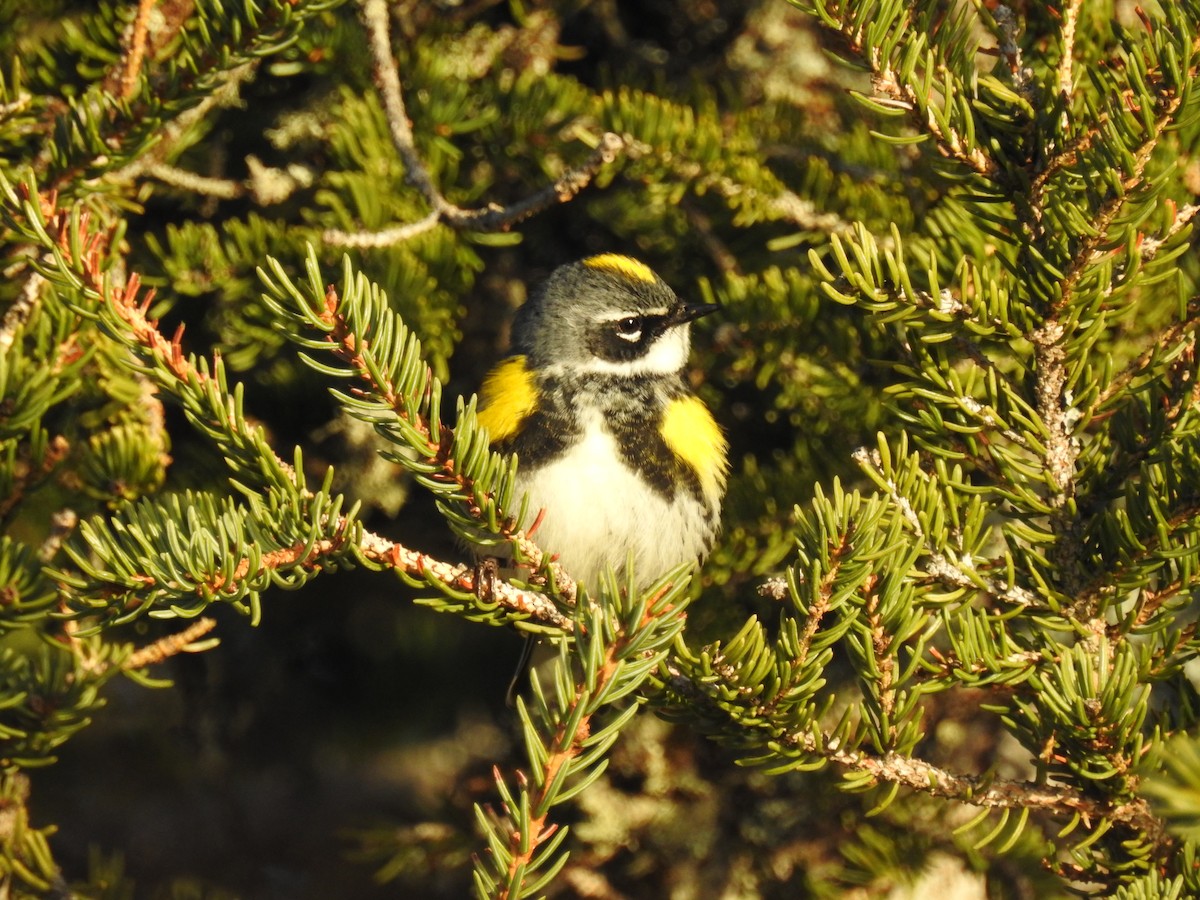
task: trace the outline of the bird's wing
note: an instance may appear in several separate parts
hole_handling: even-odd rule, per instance
[[[513,356],[499,363],[484,380],[481,390],[478,418],[479,424],[487,429],[492,445],[507,443],[517,436],[538,407],[538,394],[534,375],[528,367],[524,356]]]

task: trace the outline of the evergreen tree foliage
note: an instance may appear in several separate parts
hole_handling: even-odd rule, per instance
[[[256,842],[218,844],[229,871],[176,860],[153,868],[92,825],[92,805],[126,816],[155,777],[141,764],[122,793],[102,784],[114,734],[198,778],[230,761],[235,706],[220,707],[214,747],[194,684],[228,669],[261,734],[283,722],[272,760],[332,776],[316,752],[305,678],[319,663],[269,631],[308,596],[327,630],[362,616],[359,643],[334,661],[354,723],[337,759],[370,760],[374,741],[408,755],[388,784],[422,785],[399,812],[370,792],[378,776],[353,765],[357,820],[293,816],[285,843],[321,846],[291,896],[372,896],[368,875],[420,896],[986,896],[1200,897],[1200,703],[1196,672],[1200,550],[1199,292],[1192,226],[1200,207],[1200,6],[1192,0],[1004,5],[973,0],[443,4],[376,0],[167,0],[90,4],[8,1],[0,7],[0,709],[0,883],[8,896],[219,896],[268,892],[244,873],[273,864]],[[632,578],[580,585],[537,546],[536,515],[513,490],[517,460],[490,451],[472,396],[527,288],[556,265],[599,250],[635,254],[683,294],[723,305],[717,322],[697,327],[691,378],[730,436],[734,467],[721,542],[699,573],[679,569],[641,593]],[[539,634],[553,652],[511,711],[475,650],[511,630]],[[153,719],[119,714],[134,691],[140,704],[175,695],[194,753]],[[502,545],[521,575],[487,580],[470,559]],[[472,712],[431,743],[445,705]],[[403,657],[405,668],[381,666],[364,647]]]

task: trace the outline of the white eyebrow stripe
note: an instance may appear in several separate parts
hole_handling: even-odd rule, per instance
[[[611,312],[601,314],[596,317],[594,321],[601,322],[612,322],[619,321],[626,318],[638,318],[664,316],[668,315],[669,309],[665,307],[658,308]]]

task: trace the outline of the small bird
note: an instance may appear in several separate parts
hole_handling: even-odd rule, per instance
[[[728,469],[727,440],[702,401],[694,394],[683,376],[690,348],[689,323],[718,309],[714,304],[686,304],[644,262],[608,252],[558,267],[517,313],[512,330],[512,355],[500,363],[482,383],[479,423],[488,429],[493,449],[518,454],[515,496],[527,495],[530,514],[543,516],[534,539],[577,580],[592,586],[608,567],[622,574],[631,558],[635,587],[642,590],[677,565],[701,561],[716,540]]]

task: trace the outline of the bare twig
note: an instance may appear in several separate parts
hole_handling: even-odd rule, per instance
[[[51,519],[51,531],[38,548],[38,559],[44,563],[49,563],[57,554],[63,543],[74,530],[78,523],[78,514],[70,508],[64,508],[52,514]]]
[[[1110,819],[1154,838],[1162,833],[1162,824],[1153,814],[1147,802],[1140,798],[1115,806],[1102,800],[1086,796],[1071,787],[952,773],[919,759],[889,752],[879,756],[841,749],[836,740],[812,731],[805,731],[782,737],[780,743],[816,755],[851,770],[867,774],[879,782],[898,784],[916,791],[981,807],[1041,810],[1060,816],[1080,815],[1086,819]]]
[[[1061,55],[1057,72],[1057,85],[1059,93],[1063,97],[1064,108],[1062,116],[1062,126],[1064,130],[1069,124],[1070,101],[1074,86],[1074,54],[1077,23],[1083,0],[1067,0],[1061,12],[1062,21],[1061,38]]]
[[[105,178],[119,183],[133,181],[147,174],[167,158],[192,127],[203,119],[215,108],[233,106],[239,101],[240,87],[251,79],[257,69],[258,61],[254,60],[220,74],[221,84],[196,105],[186,110],[173,119],[161,130],[158,142],[149,150],[123,167],[108,174]]]
[[[235,199],[245,195],[246,187],[241,181],[208,177],[191,172],[161,162],[154,163],[147,167],[146,174],[168,185],[220,200]]]
[[[6,353],[13,345],[16,333],[29,318],[38,302],[41,290],[47,279],[36,271],[31,271],[23,286],[19,297],[5,313],[0,325],[0,353]]]
[[[329,245],[365,249],[372,249],[390,246],[401,243],[435,228],[441,221],[441,215],[435,210],[416,222],[408,223],[376,232],[346,232],[333,229],[327,230],[323,233],[322,240]]]
[[[125,670],[133,670],[160,663],[169,658],[184,652],[194,652],[196,641],[216,628],[217,623],[215,619],[202,617],[177,634],[168,635],[132,653],[122,664],[121,668]]]
[[[119,96],[123,99],[130,99],[135,92],[141,67],[146,51],[150,15],[159,0],[139,0],[137,12],[128,34],[128,40],[123,54],[119,85]]]
[[[625,140],[613,133],[604,133],[592,154],[583,164],[564,173],[551,184],[525,199],[506,206],[491,204],[479,209],[464,209],[452,203],[441,193],[417,149],[391,47],[388,7],[386,0],[360,0],[360,16],[366,30],[376,85],[381,95],[392,141],[404,164],[408,181],[422,194],[439,221],[457,229],[481,231],[503,231],[557,203],[569,201],[586,187],[603,166],[613,161],[625,148]],[[423,219],[412,232],[393,229],[390,234],[405,239],[429,229]],[[349,242],[338,233],[344,244]],[[368,236],[359,241],[374,240]]]

